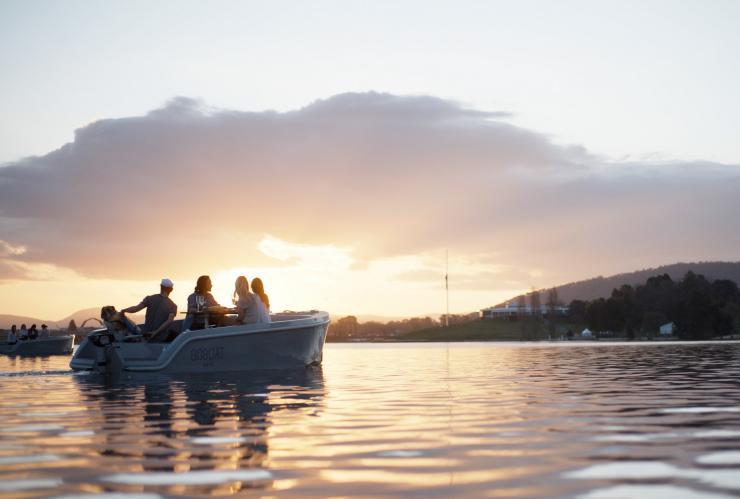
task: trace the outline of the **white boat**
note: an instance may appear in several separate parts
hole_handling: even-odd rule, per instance
[[[107,328],[96,330],[90,333],[77,349],[70,363],[70,367],[75,370],[87,370],[107,373],[136,372],[198,373],[268,369],[286,369],[320,364],[330,318],[327,312],[312,311],[308,312],[288,312],[271,315],[271,323],[236,325],[182,331],[172,342],[158,343],[144,341],[140,335],[127,335],[118,331],[112,332]],[[175,321],[171,329],[178,330],[182,321]]]
[[[40,338],[25,340],[20,340],[13,344],[0,344],[0,354],[24,356],[38,356],[61,355],[68,355],[73,351],[74,336],[70,335],[64,336],[53,336],[46,338]]]

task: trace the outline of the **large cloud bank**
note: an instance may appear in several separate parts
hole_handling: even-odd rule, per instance
[[[411,97],[374,93],[349,93],[322,100],[290,113],[213,110],[192,99],[178,98],[144,116],[98,121],[76,131],[74,141],[44,156],[30,158],[0,167],[0,280],[32,278],[34,265],[52,265],[92,277],[149,278],[162,274],[190,276],[202,261],[202,272],[268,262],[256,248],[264,233],[300,244],[330,244],[351,249],[358,262],[448,248],[474,262],[516,268],[544,268],[566,277],[581,265],[585,274],[693,259],[736,259],[740,244],[740,167],[699,162],[645,163],[615,163],[588,153],[584,148],[556,146],[546,136],[509,124],[505,114],[468,110],[456,103],[432,97]]]

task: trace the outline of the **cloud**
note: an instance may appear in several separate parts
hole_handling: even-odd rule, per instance
[[[0,278],[23,278],[18,265],[53,265],[93,277],[141,279],[165,274],[175,278],[246,265],[284,265],[284,261],[264,249],[264,233],[293,245],[289,258],[326,254],[327,249],[352,248],[340,264],[359,268],[372,259],[413,254],[447,248],[459,256],[495,252],[498,266],[549,269],[542,279],[573,275],[574,267],[586,276],[684,259],[736,258],[740,243],[740,195],[740,172],[737,166],[698,162],[611,162],[577,146],[556,146],[547,136],[507,123],[507,113],[472,110],[450,101],[428,96],[402,96],[370,92],[341,94],[290,112],[245,112],[211,108],[195,99],[179,98],[143,116],[98,121],[76,131],[74,141],[43,156],[27,158],[0,168]],[[315,253],[305,250],[309,245],[325,249]],[[495,270],[484,282],[496,282]]]
[[[267,256],[271,257],[283,262],[292,262],[302,266],[316,269],[333,270],[338,270],[349,269],[352,265],[352,259],[346,249],[338,248],[332,245],[326,245],[322,246],[293,244],[276,238],[271,236],[265,236],[258,245],[258,249]]]
[[[22,246],[14,246],[6,242],[7,241],[0,240],[0,258],[4,258],[13,257],[21,255],[26,252],[26,248]]]

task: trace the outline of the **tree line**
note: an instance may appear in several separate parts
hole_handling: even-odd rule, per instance
[[[355,339],[392,338],[409,332],[442,327],[446,316],[442,315],[439,320],[428,317],[417,317],[383,323],[376,321],[359,322],[356,316],[346,316],[332,322],[327,339],[341,341]],[[479,319],[477,313],[463,315],[449,314],[449,325],[459,324]]]
[[[681,339],[706,339],[740,333],[740,290],[734,281],[726,279],[708,280],[703,275],[688,271],[682,279],[674,281],[667,273],[648,278],[645,284],[636,286],[624,285],[613,290],[609,298],[600,298],[592,301],[574,300],[570,302],[569,311],[572,321],[585,323],[594,331],[623,332],[629,338],[633,338],[638,334],[655,335],[662,324],[673,322],[675,327],[674,333]]]

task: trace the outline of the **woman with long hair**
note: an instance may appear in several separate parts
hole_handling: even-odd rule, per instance
[[[17,330],[17,325],[13,324],[9,333],[8,334],[7,339],[7,343],[10,344],[14,344],[18,341]]]
[[[264,286],[262,280],[257,277],[252,280],[251,286],[253,293],[259,297],[258,304],[260,305],[259,310],[260,308],[260,322],[270,322],[270,304],[268,295],[264,292]]]
[[[237,312],[236,324],[249,324],[259,322],[259,308],[258,299],[254,294],[250,292],[248,280],[245,276],[238,276],[235,282],[235,290],[233,296],[232,303],[236,306]]]
[[[205,312],[211,307],[216,307],[220,306],[211,293],[212,285],[209,275],[201,275],[198,279],[193,293],[187,298],[187,314],[182,327],[182,331],[192,328],[194,323],[202,328],[200,323],[203,319],[203,315],[197,315],[198,321],[195,321],[197,314]]]

